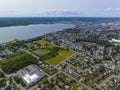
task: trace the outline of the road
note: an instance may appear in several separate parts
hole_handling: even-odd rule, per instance
[[[80,82],[81,82],[76,79],[70,76],[69,74],[67,74],[66,72],[63,73],[67,74],[71,78],[82,85],[83,86],[89,90],[95,90]],[[77,54],[75,53],[72,55],[65,60],[58,64],[57,66],[54,66],[51,64],[45,61],[46,63],[50,64],[52,66],[57,69],[57,67],[61,64],[64,63],[65,61]],[[59,72],[56,73],[57,73],[51,76],[49,75],[48,78],[49,80],[60,72],[64,72],[60,70]],[[26,51],[28,53],[32,55],[38,59],[39,59],[39,57],[28,51]],[[31,90],[34,88],[30,89]],[[48,75],[48,74],[47,74]],[[35,88],[35,87],[34,87]]]
[[[115,75],[112,75],[109,77],[101,83],[98,85],[97,84],[97,88],[100,88],[111,79],[114,78],[120,78],[120,77]]]
[[[75,55],[76,55],[76,52],[73,54],[69,57],[68,57],[57,65],[55,66],[56,68],[61,64],[65,62],[67,60],[71,58]]]
[[[83,86],[87,89],[90,90],[95,90],[93,89],[90,87],[89,87],[86,85],[82,83],[68,74],[69,73],[63,72],[64,73],[72,79],[76,81],[78,83]]]

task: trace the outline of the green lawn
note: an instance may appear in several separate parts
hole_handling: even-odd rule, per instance
[[[64,49],[66,50],[61,50],[59,51],[59,55],[55,56],[57,57],[50,58],[52,59],[47,60],[50,64],[55,65],[59,64],[61,61],[65,60],[65,59],[75,53],[73,52],[75,51]]]
[[[47,60],[50,64],[55,65],[59,64],[60,62],[66,59],[65,57],[58,55],[57,56],[48,60]]]
[[[47,48],[51,48],[55,47],[55,45],[45,40],[39,40],[35,42],[38,44],[39,44],[47,46]]]
[[[55,65],[59,64],[61,61],[65,60],[65,59],[75,53],[74,52],[73,50],[69,50],[56,45],[52,43],[42,39],[43,40],[39,40],[34,43],[39,44],[44,46],[44,48],[40,48],[36,50],[33,51],[33,53],[34,53],[38,56],[39,56],[44,60],[45,60],[50,63],[50,64]]]
[[[60,50],[59,53],[61,55],[65,57],[68,57],[72,55],[73,53],[74,55],[74,51],[65,49],[64,50]]]
[[[58,55],[47,60],[50,64],[55,65],[59,64],[61,61],[65,60],[65,59],[75,53],[73,52],[75,51],[71,50],[65,49],[56,45],[53,44],[47,41],[43,40],[39,40],[35,42],[38,44],[44,45],[47,47],[43,48],[47,50],[57,47],[61,48],[57,51],[59,52],[55,52],[59,54]],[[47,57],[47,56],[46,55],[46,57]]]

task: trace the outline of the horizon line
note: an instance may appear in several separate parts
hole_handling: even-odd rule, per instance
[[[120,16],[116,16],[110,17],[112,16],[108,17],[110,16],[79,16],[81,17],[77,16],[79,17],[75,16],[68,17],[66,16],[12,16],[14,17],[10,16],[6,16],[4,17],[0,17],[1,18],[120,18]]]

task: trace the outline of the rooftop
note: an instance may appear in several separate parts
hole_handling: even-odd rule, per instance
[[[45,76],[45,74],[40,68],[35,65],[30,65],[28,66],[23,69],[19,70],[18,72],[18,76],[23,79],[23,80],[28,86],[32,85],[41,79]],[[26,68],[27,68],[27,70],[25,69]]]
[[[23,79],[29,84],[39,79],[39,76],[36,74],[31,74],[33,75],[27,74],[26,73],[24,77],[23,75]]]

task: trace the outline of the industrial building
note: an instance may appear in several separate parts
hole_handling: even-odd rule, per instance
[[[18,71],[18,75],[21,79],[22,77],[22,79],[26,84],[27,85],[29,86],[34,84],[40,80],[45,76],[45,74],[38,66],[34,65],[30,65],[26,67],[25,68]]]

